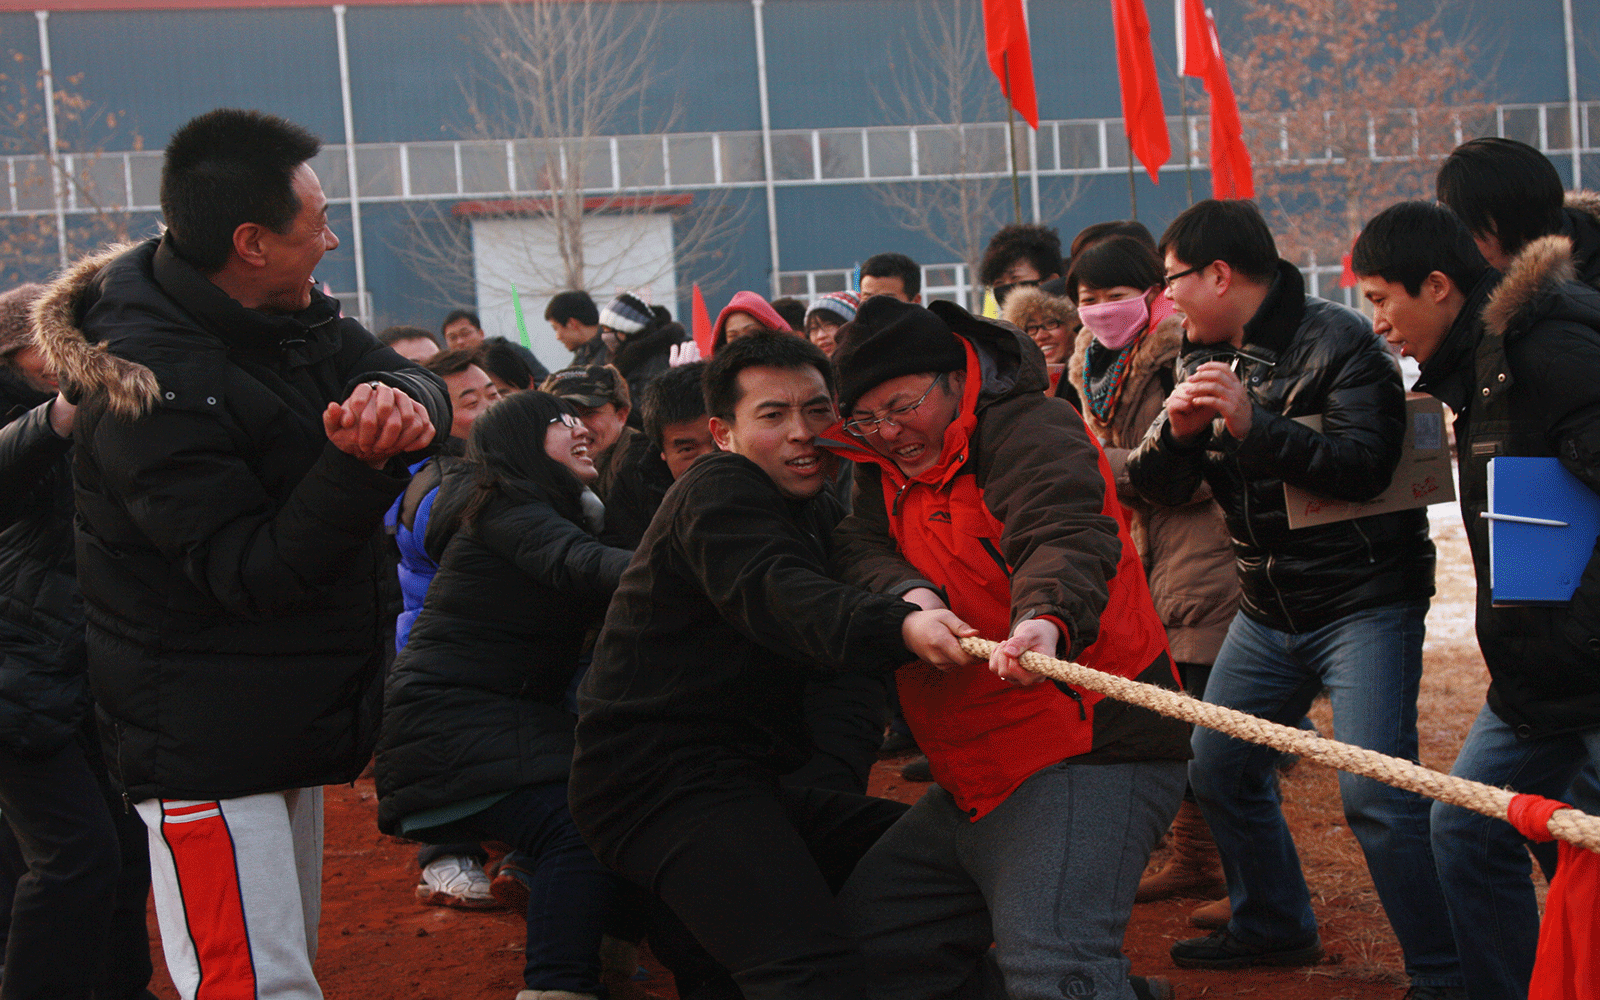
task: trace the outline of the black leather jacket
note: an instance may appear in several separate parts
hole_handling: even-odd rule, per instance
[[[1231,353],[1253,401],[1251,430],[1239,441],[1216,425],[1191,446],[1173,440],[1164,410],[1126,464],[1132,485],[1151,502],[1175,506],[1189,501],[1204,478],[1222,509],[1232,538],[1242,589],[1241,610],[1266,627],[1293,633],[1311,631],[1358,610],[1432,596],[1435,554],[1422,508],[1290,530],[1282,485],[1286,482],[1336,499],[1369,500],[1387,488],[1399,458],[1404,435],[1404,390],[1397,364],[1364,316],[1343,306],[1307,296],[1298,269],[1282,260],[1265,300],[1247,326],[1241,350]],[[1185,373],[1218,355],[1217,348],[1185,342],[1178,364]],[[1321,432],[1293,419],[1320,414]]]

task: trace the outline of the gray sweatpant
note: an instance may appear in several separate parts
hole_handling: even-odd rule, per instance
[[[1057,764],[1034,773],[991,813],[974,822],[957,808],[949,793],[935,784],[861,859],[838,901],[868,963],[872,995],[887,1000],[993,1000],[1059,1000],[1064,997],[1132,1000],[1122,941],[1138,883],[1153,848],[1178,809],[1187,769],[1181,760],[1121,764]],[[992,963],[986,960],[991,942],[996,945]],[[1005,983],[995,982],[995,963]]]

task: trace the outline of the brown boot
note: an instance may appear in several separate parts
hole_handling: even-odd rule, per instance
[[[1226,927],[1231,919],[1231,901],[1227,896],[1199,907],[1190,913],[1190,925],[1203,929],[1214,930]]]
[[[1135,899],[1136,904],[1175,897],[1213,899],[1227,891],[1218,853],[1200,809],[1195,803],[1184,800],[1172,824],[1170,841],[1172,852],[1163,866],[1146,871],[1140,882]]]

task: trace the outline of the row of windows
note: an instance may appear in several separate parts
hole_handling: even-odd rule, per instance
[[[514,195],[577,189],[590,194],[764,185],[762,135],[758,131],[552,140],[480,140],[356,145],[356,171],[361,201],[421,200]],[[1026,126],[1019,124],[1011,143],[1004,122],[965,125],[774,131],[772,137],[773,182],[781,185],[914,180],[964,174],[1006,174],[1015,155],[1021,171],[1032,170],[1032,149]],[[1446,141],[1495,134],[1518,139],[1554,155],[1571,151],[1567,104],[1504,105],[1470,112],[1392,111],[1337,122],[1329,112],[1321,129],[1283,129],[1282,161],[1316,163],[1349,157],[1408,158],[1417,155],[1423,129],[1440,128]],[[63,155],[63,209],[73,213],[128,209],[147,212],[159,208],[160,151]],[[1042,122],[1037,138],[1038,168],[1045,175],[1086,174],[1126,170],[1128,153],[1119,118]],[[0,201],[0,215],[43,215],[57,210],[48,162],[41,156],[3,157],[7,189]],[[1167,170],[1205,167],[1206,118],[1168,118],[1173,157]],[[329,145],[313,163],[331,201],[350,200],[345,146]],[[1600,101],[1580,105],[1580,149],[1593,153],[1600,138]],[[1315,149],[1290,149],[1289,134],[1318,136]]]

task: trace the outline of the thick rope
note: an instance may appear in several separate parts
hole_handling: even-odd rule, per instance
[[[1131,680],[1029,651],[1020,658],[1024,666],[1035,673],[1217,731],[1253,743],[1265,745],[1504,821],[1516,792],[1441,773],[1411,762],[1329,739],[1304,730],[1272,723],[1236,710],[1200,701],[1184,693]],[[1550,835],[1600,854],[1600,819],[1569,807],[1556,811],[1547,822]],[[974,637],[959,640],[967,653],[987,659],[998,643]]]

